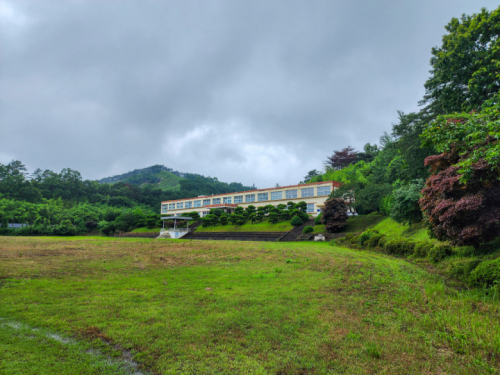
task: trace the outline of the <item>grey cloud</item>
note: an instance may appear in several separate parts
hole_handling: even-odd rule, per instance
[[[23,160],[31,169],[39,167],[57,170],[68,167],[80,170],[86,178],[97,178],[155,164],[163,164],[178,170],[216,176],[221,180],[256,184],[261,187],[276,183],[286,184],[298,182],[309,169],[319,168],[326,155],[349,144],[361,149],[365,142],[373,142],[396,121],[396,110],[414,111],[423,94],[423,84],[428,76],[430,48],[439,44],[445,25],[452,17],[479,11],[482,5],[492,9],[498,5],[491,0],[478,4],[469,0],[417,1],[183,1],[6,1],[0,9],[1,42],[2,48],[0,78],[0,158],[14,157]],[[194,137],[200,129],[205,129],[206,134]]]

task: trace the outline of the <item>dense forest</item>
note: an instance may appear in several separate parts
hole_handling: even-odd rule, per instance
[[[193,196],[205,194],[214,194],[243,191],[255,189],[255,186],[245,186],[240,183],[229,183],[219,182],[217,178],[207,177],[198,174],[179,172],[162,165],[156,165],[146,168],[134,170],[127,173],[106,178],[99,180],[100,183],[113,183],[120,182],[137,185],[145,186],[149,184],[154,185],[164,191],[180,190],[184,192],[189,192],[189,196]]]
[[[390,216],[398,222],[411,224],[425,220],[435,237],[461,245],[477,245],[500,235],[500,94],[500,8],[490,12],[484,9],[478,14],[464,15],[459,19],[453,19],[446,26],[447,34],[442,37],[442,46],[432,49],[430,77],[424,84],[426,92],[420,103],[420,111],[412,113],[398,112],[399,120],[392,127],[392,131],[381,136],[379,144],[365,144],[363,151],[359,152],[348,146],[327,157],[324,172],[310,171],[305,178],[305,183],[327,180],[343,182],[341,188],[332,193],[332,197],[342,197],[351,202],[359,214],[368,214],[377,211]]]
[[[35,226],[44,228],[34,232],[61,234],[81,233],[104,228],[111,222],[122,223],[114,225],[119,229],[125,231],[138,226],[144,226],[148,218],[158,217],[161,201],[165,200],[178,199],[196,196],[250,190],[254,188],[237,183],[226,184],[216,179],[195,174],[186,174],[178,179],[179,189],[162,191],[157,185],[140,181],[136,184],[132,183],[118,182],[111,184],[88,180],[83,180],[80,172],[66,168],[59,173],[48,170],[43,171],[38,169],[30,175],[21,161],[13,161],[7,165],[0,164],[0,216],[2,231],[5,231],[9,223],[21,223],[31,225],[32,229],[24,229],[20,232],[31,233]],[[147,167],[145,174],[151,174]]]

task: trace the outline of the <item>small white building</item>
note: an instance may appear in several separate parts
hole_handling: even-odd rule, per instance
[[[193,198],[165,201],[161,205],[161,214],[182,215],[195,211],[201,216],[207,215],[211,209],[218,208],[228,213],[232,213],[236,207],[240,206],[245,208],[252,204],[256,207],[270,205],[277,206],[280,204],[286,204],[290,201],[296,203],[303,201],[307,203],[307,213],[313,216],[317,216],[324,207],[325,202],[332,191],[338,188],[341,184],[335,181],[327,181],[314,183],[264,189],[259,189],[241,192],[221,194],[208,196],[201,196]]]

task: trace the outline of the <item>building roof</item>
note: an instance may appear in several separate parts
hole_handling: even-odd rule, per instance
[[[321,182],[311,183],[304,184],[292,185],[280,187],[276,187],[263,189],[259,189],[244,191],[227,193],[194,197],[190,198],[185,198],[173,200],[163,201],[161,203],[165,203],[181,201],[187,200],[198,199],[202,200],[203,199],[209,199],[213,197],[225,196],[229,195],[240,194],[246,194],[254,192],[273,190],[288,189],[286,188],[300,187],[298,186],[305,188],[309,186],[313,186],[321,184],[330,183],[335,187],[340,187],[341,183],[336,181],[325,181]]]

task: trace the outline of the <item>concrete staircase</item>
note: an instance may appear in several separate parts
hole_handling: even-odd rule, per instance
[[[286,233],[283,237],[278,240],[281,241],[285,241],[283,242],[290,241],[297,241],[298,239],[302,234],[304,227],[309,226],[314,226],[314,219],[312,219],[295,228]]]

